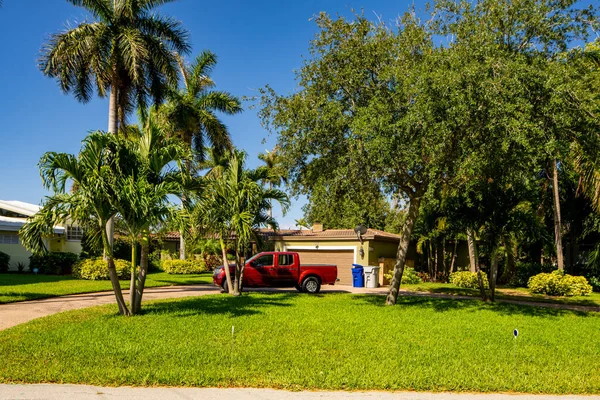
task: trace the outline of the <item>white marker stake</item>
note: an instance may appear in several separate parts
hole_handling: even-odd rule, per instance
[[[514,329],[513,332],[514,341],[513,352],[513,374],[512,372],[513,377],[512,382],[513,380],[513,390],[516,390],[515,385],[515,371],[517,366],[516,363],[516,358],[517,342],[517,338],[519,334],[519,333],[518,329]]]

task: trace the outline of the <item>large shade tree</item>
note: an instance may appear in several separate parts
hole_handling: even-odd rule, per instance
[[[466,181],[484,179],[483,173],[489,162],[496,164],[504,153],[512,163],[514,152],[522,152],[524,166],[532,165],[539,150],[531,146],[543,138],[543,125],[536,118],[538,94],[543,94],[540,74],[529,75],[554,55],[564,51],[573,39],[584,38],[590,12],[571,8],[575,1],[528,0],[508,1],[479,0],[475,1],[437,1],[430,10],[430,19],[421,18],[419,13],[412,11],[402,17],[395,28],[373,23],[360,16],[351,21],[340,18],[334,20],[323,14],[316,20],[320,30],[310,49],[311,55],[297,75],[300,90],[288,96],[280,96],[269,89],[265,90],[262,112],[265,124],[279,134],[279,145],[291,168],[292,182],[309,192],[320,176],[340,176],[349,165],[370,179],[376,178],[388,192],[406,199],[408,207],[387,304],[395,304],[415,221],[418,217],[422,198],[437,187],[458,187]],[[502,146],[494,153],[495,144]]]

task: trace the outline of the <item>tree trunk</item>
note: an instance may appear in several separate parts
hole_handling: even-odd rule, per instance
[[[457,243],[458,243],[457,239],[454,239],[454,245],[451,262],[450,267],[450,273],[451,275],[454,271],[455,267],[455,262],[457,254]]]
[[[506,265],[503,274],[501,278],[501,283],[508,283],[514,276],[516,272],[516,247],[515,243],[509,235],[503,235],[503,243],[506,250]]]
[[[268,213],[269,218],[272,218],[273,213],[272,212],[272,202],[273,201],[269,200],[269,204]],[[269,189],[272,190],[273,186],[272,182],[269,182]]]
[[[225,270],[228,293],[232,294],[233,292],[232,280],[231,278],[228,260],[227,259],[227,252],[224,240],[223,240],[221,236],[220,241],[221,246],[223,261],[223,266]]]
[[[240,291],[241,283],[241,258],[236,244],[236,249],[235,253],[236,257],[236,263],[235,272],[233,296],[240,296],[241,294],[241,289]]]
[[[562,245],[562,233],[560,205],[559,187],[557,166],[557,162],[555,159],[553,162],[553,191],[554,213],[555,240],[558,270],[564,270],[563,248]]]
[[[432,282],[436,282],[435,281],[434,262],[433,251],[431,240],[428,240],[428,248],[427,252],[428,258],[427,257],[429,275]]]
[[[491,259],[491,264],[489,278],[490,295],[490,299],[492,302],[495,301],[495,290],[497,278],[498,270],[498,247],[496,243],[493,252],[492,250]]]
[[[136,281],[137,277],[136,276],[137,264],[136,260],[137,256],[137,244],[135,240],[132,240],[132,258],[131,265],[130,288],[130,308],[132,313],[134,313],[136,300]]]
[[[117,135],[118,133],[118,105],[117,98],[118,92],[116,88],[117,84],[116,79],[113,79],[112,86],[110,94],[109,103],[108,126],[108,132]],[[106,227],[106,231],[108,239],[109,246],[112,252],[114,244],[114,216],[107,221]],[[106,257],[106,251],[105,253],[105,259]]]
[[[481,297],[483,301],[487,301],[487,293],[485,288],[484,285],[483,279],[480,272],[479,264],[476,264],[476,269],[475,273],[477,274],[478,283]]]
[[[148,262],[149,242],[149,238],[147,237],[142,240],[141,249],[140,266],[138,274],[138,279],[136,292],[136,296],[133,313],[138,314],[141,310],[141,305],[143,294],[145,287],[145,282],[148,270]]]
[[[479,269],[479,262],[477,248],[477,244],[475,238],[474,232],[472,228],[467,228],[467,237],[469,254],[470,264],[470,272],[477,272]]]
[[[114,291],[117,304],[119,309],[119,313],[123,315],[130,315],[130,313],[125,302],[116,270],[114,263],[112,248],[109,247],[109,243],[108,238],[105,232],[103,232],[102,236],[104,248],[106,256],[110,280]]]
[[[395,305],[397,300],[409,246],[415,222],[418,217],[421,199],[418,193],[410,200],[408,214],[404,224],[397,252],[397,256],[392,279],[390,286],[389,292],[386,299],[386,305]]]
[[[180,260],[185,260],[186,258],[185,230],[183,226],[179,231],[180,235],[179,244],[180,245],[179,256]],[[187,195],[185,191],[184,191],[181,198],[182,204],[182,211],[184,212],[186,211],[186,207]],[[184,163],[187,173],[191,173],[191,164],[190,160],[185,160]]]

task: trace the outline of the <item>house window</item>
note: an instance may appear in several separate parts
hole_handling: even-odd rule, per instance
[[[83,229],[79,227],[69,226],[67,226],[66,234],[67,240],[80,241],[82,240],[83,234]]]
[[[20,243],[18,235],[8,235],[4,234],[6,235],[0,235],[0,244],[14,244],[18,245]]]

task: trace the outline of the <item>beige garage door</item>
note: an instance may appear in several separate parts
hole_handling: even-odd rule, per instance
[[[354,262],[354,251],[350,250],[296,250],[290,249],[290,251],[298,252],[300,256],[300,260],[302,264],[335,264],[338,268],[338,278],[341,280],[335,284],[342,285],[352,285],[352,276],[351,269]]]

